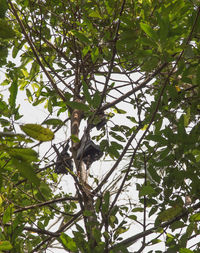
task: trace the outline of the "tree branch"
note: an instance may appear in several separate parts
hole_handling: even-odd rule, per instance
[[[190,207],[185,211],[181,214],[177,216],[171,220],[163,223],[158,226],[154,226],[154,227],[143,232],[137,234],[126,239],[121,242],[116,244],[109,248],[109,250],[115,249],[121,246],[125,247],[129,247],[130,246],[134,243],[139,239],[147,236],[155,232],[160,228],[165,228],[171,225],[175,222],[178,221],[186,216],[190,213],[191,213],[191,210],[198,210],[196,209],[200,208],[200,202],[194,205],[195,206]]]

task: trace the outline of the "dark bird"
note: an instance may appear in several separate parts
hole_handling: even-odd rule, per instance
[[[55,150],[57,154],[57,157],[55,169],[55,173],[60,174],[68,174],[68,169],[72,171],[73,171],[73,163],[70,155],[68,151],[69,147],[69,140],[63,147],[63,149],[61,153],[59,153],[59,151],[54,147]]]
[[[82,160],[86,165],[86,166],[88,170],[92,163],[98,160],[103,156],[103,152],[101,151],[99,146],[95,144],[92,140],[85,138],[83,138],[81,144],[81,145],[77,152],[77,160]]]

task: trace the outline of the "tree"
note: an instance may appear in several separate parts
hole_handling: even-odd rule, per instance
[[[171,1],[145,0],[106,0],[102,1],[88,0],[61,1],[55,0],[7,0],[0,0],[0,65],[5,77],[1,81],[1,87],[9,93],[8,101],[2,92],[0,99],[0,147],[1,153],[0,165],[1,171],[0,184],[1,190],[0,201],[1,219],[0,250],[10,252],[44,252],[57,247],[68,252],[154,252],[162,252],[158,243],[162,241],[165,247],[165,252],[199,252],[198,236],[200,232],[199,222],[200,218],[199,186],[200,172],[200,130],[199,126],[200,96],[200,69],[199,65],[200,45],[200,9],[198,0],[175,0]],[[21,91],[33,107],[43,106],[48,113],[48,117],[40,122],[24,122],[22,112],[18,98]],[[60,189],[60,183],[66,180],[73,189]],[[64,133],[62,143],[58,143],[57,135],[61,129]]]

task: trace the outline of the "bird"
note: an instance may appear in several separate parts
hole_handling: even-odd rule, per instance
[[[102,157],[103,153],[100,149],[101,148],[92,141],[92,140],[85,138],[83,138],[82,141],[81,145],[77,152],[77,160],[83,159],[82,160],[86,165],[87,168],[88,170],[92,163],[98,160]]]
[[[69,170],[72,171],[73,171],[73,163],[70,155],[68,151],[69,147],[69,141],[64,145],[62,150],[60,154],[59,151],[55,149],[57,156],[55,168],[55,173],[60,174],[68,174]]]

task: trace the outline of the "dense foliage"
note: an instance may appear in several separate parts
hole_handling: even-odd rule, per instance
[[[0,234],[0,252],[14,252],[102,252],[199,252],[200,216],[200,122],[200,9],[198,0],[10,0],[0,0],[0,66],[1,70],[0,121],[0,213],[1,217]],[[26,122],[25,115],[33,113],[26,110],[24,99],[34,108],[45,110],[48,117]],[[88,140],[94,149],[84,157],[84,140]],[[61,151],[66,142],[70,150]]]

